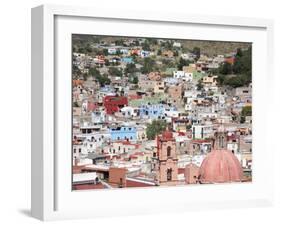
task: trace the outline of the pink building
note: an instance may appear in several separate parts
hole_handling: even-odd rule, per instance
[[[186,165],[184,173],[185,177],[185,180],[186,184],[196,184],[198,182],[199,168],[198,166],[192,163],[191,163],[187,165]]]
[[[157,155],[158,163],[156,167],[157,168],[158,166],[157,175],[157,179],[159,184],[174,185],[178,180],[178,168],[177,164],[178,162],[176,150],[176,145],[175,138],[173,138],[173,133],[169,131],[166,131],[157,137]]]

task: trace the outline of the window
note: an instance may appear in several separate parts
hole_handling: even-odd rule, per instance
[[[81,148],[79,148],[79,153],[81,153]]]
[[[169,145],[167,148],[167,157],[170,157],[171,155],[171,147]]]
[[[172,179],[172,169],[170,168],[168,169],[167,170],[167,181],[171,181]]]
[[[76,147],[74,150],[74,153],[76,153]]]

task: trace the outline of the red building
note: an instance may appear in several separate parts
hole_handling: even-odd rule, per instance
[[[115,114],[113,113],[117,112],[123,107],[128,105],[128,101],[127,97],[121,96],[105,96],[103,100],[103,104],[106,110],[106,113],[109,114]]]

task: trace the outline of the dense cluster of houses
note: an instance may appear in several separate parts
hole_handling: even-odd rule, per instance
[[[242,181],[250,181],[252,167],[252,123],[251,116],[247,116],[242,124],[239,117],[244,106],[251,106],[252,100],[251,85],[232,89],[218,85],[218,75],[209,73],[211,69],[215,69],[225,62],[234,62],[234,54],[210,56],[202,54],[197,60],[194,54],[189,51],[184,51],[180,41],[172,41],[172,49],[159,49],[167,40],[157,39],[157,43],[149,50],[145,50],[141,45],[146,39],[124,38],[123,45],[117,45],[113,42],[106,42],[92,43],[95,47],[103,50],[106,54],[92,54],[73,52],[73,63],[82,74],[87,74],[92,66],[98,69],[101,75],[107,76],[110,82],[103,85],[94,77],[73,76],[73,189],[85,189],[127,187],[141,187],[171,184],[175,185],[182,184]],[[206,179],[204,172],[209,168],[204,162],[215,149],[232,152],[233,157],[226,152],[225,158],[234,158],[235,166],[228,166],[232,169],[236,167],[238,172],[241,166],[242,174],[237,178],[224,178],[221,182],[214,179]],[[180,68],[167,68],[144,73],[140,70],[135,70],[134,75],[138,78],[136,82],[131,82],[129,75],[124,72],[128,64],[134,64],[136,69],[141,69],[143,60],[148,57],[154,59],[155,64],[163,59],[171,59],[175,61],[181,58],[192,62]],[[152,138],[147,134],[153,132],[151,126],[154,121],[163,121],[165,126]],[[116,76],[108,73],[109,67],[116,67],[124,74]],[[176,57],[173,48],[178,52]],[[139,45],[135,46],[136,40]]]

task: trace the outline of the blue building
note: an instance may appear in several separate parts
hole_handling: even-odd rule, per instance
[[[122,59],[121,57],[121,62],[128,63],[126,64],[133,63],[134,62],[132,58],[130,57],[123,57]]]
[[[164,107],[162,104],[159,104],[155,105],[143,105],[139,107],[140,118],[141,117],[146,117],[154,119],[158,119],[164,117],[165,108]]]
[[[112,140],[136,140],[137,138],[137,131],[135,127],[125,126],[120,126],[122,127],[111,128],[109,129],[110,135]]]

